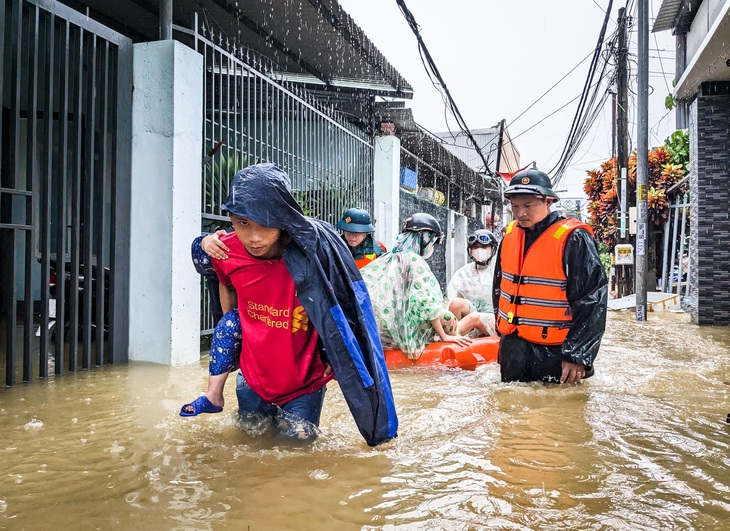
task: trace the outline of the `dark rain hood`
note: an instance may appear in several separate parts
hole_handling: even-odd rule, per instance
[[[375,446],[397,436],[397,418],[383,352],[368,291],[346,245],[335,230],[327,223],[304,216],[300,207],[290,193],[291,185],[288,175],[273,164],[259,164],[240,171],[236,174],[223,210],[249,219],[261,225],[285,231],[292,238],[284,253],[284,262],[296,285],[297,296],[322,340],[326,355],[361,434],[369,445]]]

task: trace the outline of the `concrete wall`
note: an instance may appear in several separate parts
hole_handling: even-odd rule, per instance
[[[422,212],[430,214],[435,217],[438,221],[447,238],[450,236],[447,232],[449,224],[449,217],[450,211],[446,208],[435,204],[417,195],[404,190],[400,190],[400,217],[401,221],[410,215],[417,212]],[[448,281],[446,264],[448,244],[435,247],[433,255],[427,260],[444,293]]]
[[[691,167],[690,180],[691,204],[690,215],[692,246],[690,280],[693,290],[690,294],[690,307],[693,323],[703,325],[730,325],[730,193],[727,180],[730,175],[730,83],[707,83],[702,85],[699,95],[690,108]]]
[[[686,38],[686,56],[689,61],[696,54],[718,15],[729,0],[704,0],[699,7]]]
[[[203,57],[175,40],[134,44],[133,95],[132,180],[130,276],[130,346],[129,359],[177,365],[199,360],[199,344],[200,280],[190,261],[190,242],[200,232],[203,101]]]
[[[373,162],[374,182],[374,209],[373,216],[376,223],[376,239],[384,244],[388,250],[392,249],[396,237],[399,233],[402,219],[400,215],[400,139],[394,136],[376,137],[374,144]]]

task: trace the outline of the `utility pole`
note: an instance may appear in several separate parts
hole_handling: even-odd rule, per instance
[[[636,315],[637,321],[646,321],[647,299],[647,246],[648,212],[647,199],[648,177],[648,47],[649,22],[648,0],[638,0],[638,51],[637,112],[638,130],[637,137],[637,226],[636,249]]]
[[[617,106],[616,100],[617,98],[615,90],[611,87],[611,105],[612,115],[612,129],[611,158],[616,157],[616,152],[617,142],[616,133],[617,125],[616,104]]]
[[[499,125],[499,133],[496,158],[495,173],[497,173],[500,171],[503,142],[504,129],[506,120],[502,119]]]
[[[628,214],[628,182],[627,177],[629,156],[628,151],[628,59],[627,36],[628,21],[624,7],[618,10],[618,42],[617,75],[616,155],[617,159],[617,194],[619,201],[619,244],[625,244],[629,243]],[[616,268],[618,297],[622,297],[629,294],[633,285],[630,274],[632,269],[630,265],[617,265]]]

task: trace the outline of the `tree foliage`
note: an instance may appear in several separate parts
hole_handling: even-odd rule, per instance
[[[676,131],[667,141],[667,145],[653,149],[648,155],[649,181],[647,200],[649,225],[660,226],[668,219],[670,203],[687,192],[688,187],[686,183],[671,190],[672,186],[679,182],[686,174],[689,155],[687,136],[683,131]],[[598,169],[589,170],[584,185],[584,190],[588,197],[589,223],[593,229],[597,240],[612,249],[617,240],[619,230],[618,223],[619,201],[617,183],[619,178],[616,157],[603,162]],[[629,157],[627,180],[628,182],[627,197],[636,197],[636,152]]]

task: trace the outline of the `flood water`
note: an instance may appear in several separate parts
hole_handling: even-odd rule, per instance
[[[198,395],[205,382],[207,363],[177,368],[135,363],[23,384],[0,391],[0,529],[296,529],[727,529],[730,516],[730,426],[725,422],[730,409],[730,329],[697,328],[685,314],[651,314],[648,323],[637,323],[629,312],[609,315],[608,331],[596,364],[596,376],[580,385],[567,387],[500,383],[496,364],[476,371],[405,369],[390,372],[401,424],[398,439],[377,448],[368,448],[357,431],[337,386],[330,383],[318,441],[301,447],[269,436],[244,433],[236,424],[234,381],[226,388],[227,403],[224,414],[179,418],[180,405]]]

